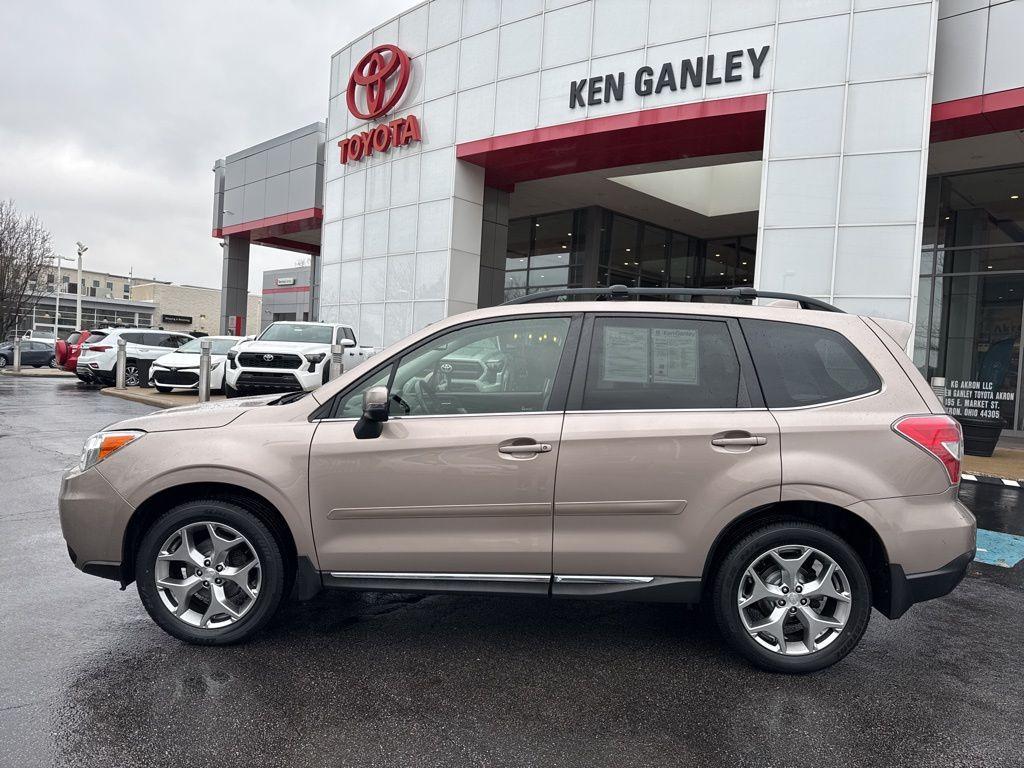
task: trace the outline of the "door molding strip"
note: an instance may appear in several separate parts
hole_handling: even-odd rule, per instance
[[[653,576],[618,576],[586,575],[554,575],[554,583],[575,584],[645,584],[650,583],[655,580]]]
[[[330,575],[335,578],[378,580],[382,579],[424,581],[447,581],[545,583],[550,581],[551,576],[546,574],[495,574],[461,573],[405,572],[349,572],[331,571]]]

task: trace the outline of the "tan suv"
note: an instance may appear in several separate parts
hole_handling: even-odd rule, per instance
[[[903,352],[910,326],[841,313],[828,305],[799,296],[791,307],[751,306],[750,301],[793,297],[742,290],[627,289],[616,287],[533,295],[516,303],[450,317],[387,349],[316,391],[175,409],[117,423],[88,439],[79,465],[65,475],[59,497],[62,527],[72,561],[86,573],[133,582],[153,620],[176,638],[205,645],[241,641],[265,625],[287,594],[304,600],[323,587],[367,590],[499,593],[691,603],[707,601],[731,646],[760,667],[790,673],[821,669],[844,657],[864,634],[872,606],[893,619],[916,602],[945,595],[961,580],[975,552],[975,519],[957,500],[962,436]],[[688,301],[555,301],[559,298],[642,298],[645,291]]]

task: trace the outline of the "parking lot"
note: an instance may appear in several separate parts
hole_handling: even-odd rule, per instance
[[[212,649],[183,645],[161,632],[147,617],[135,592],[76,572],[67,557],[55,510],[61,470],[75,460],[86,436],[111,422],[150,411],[148,406],[107,397],[69,380],[0,378],[0,542],[0,600],[4,613],[0,644],[0,765],[436,766],[831,765],[965,766],[1022,764],[1024,562],[1011,569],[975,564],[967,580],[949,597],[917,606],[895,623],[875,613],[863,643],[850,657],[826,673],[800,678],[761,674],[727,651],[704,614],[668,605],[488,597],[322,594],[310,603],[287,605],[267,631],[247,645]],[[986,528],[1020,534],[1024,511],[1021,489],[971,484],[962,494]]]

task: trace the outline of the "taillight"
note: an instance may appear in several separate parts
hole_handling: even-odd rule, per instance
[[[928,415],[926,416],[908,416],[900,419],[891,426],[894,430],[941,461],[945,468],[951,483],[959,483],[963,450],[962,430],[959,423],[948,415]]]
[[[85,350],[93,352],[105,352],[110,350],[113,348],[110,346],[98,345],[86,346]]]

